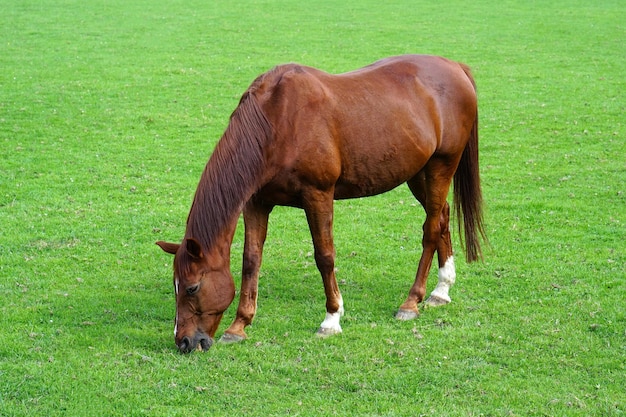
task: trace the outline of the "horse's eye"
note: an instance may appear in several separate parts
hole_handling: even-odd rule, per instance
[[[197,285],[193,285],[187,288],[186,291],[187,295],[193,295],[199,291],[200,285],[201,284],[195,284]]]

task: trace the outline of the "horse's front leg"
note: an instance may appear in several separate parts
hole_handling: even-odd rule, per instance
[[[321,337],[341,333],[340,318],[344,312],[342,297],[335,276],[335,252],[332,229],[333,223],[333,192],[314,191],[309,193],[305,196],[304,207],[312,237],[316,264],[322,277],[326,298],[326,316],[317,333]]]
[[[262,258],[263,247],[267,234],[268,219],[273,207],[256,202],[252,199],[245,205],[243,213],[244,217],[245,235],[242,270],[242,279],[239,302],[235,319],[231,325],[225,332],[220,341],[229,343],[242,341],[246,338],[245,327],[252,323],[257,307],[258,279]]]

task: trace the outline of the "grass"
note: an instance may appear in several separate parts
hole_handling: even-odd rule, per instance
[[[626,244],[624,95],[625,11],[620,1],[527,3],[517,1],[437,4],[352,2],[233,2],[51,1],[8,1],[0,19],[0,315],[0,415],[242,415],[418,415],[617,416],[626,413],[626,351]],[[296,61],[334,72],[351,70],[384,56],[413,52],[439,54],[471,64],[479,86],[481,121],[481,161],[490,247],[483,263],[466,265],[458,255],[458,278],[450,306],[426,310],[415,322],[398,322],[392,318],[413,280],[424,218],[405,186],[379,197],[338,202],[335,232],[340,282],[347,308],[342,336],[321,340],[312,335],[323,318],[323,293],[302,211],[280,208],[272,215],[260,286],[259,311],[246,343],[214,346],[207,354],[178,355],[172,339],[174,309],[170,258],[160,252],[153,241],[180,239],[198,178],[239,97],[255,76],[278,63]],[[233,248],[233,274],[240,274],[241,234],[239,230]]]

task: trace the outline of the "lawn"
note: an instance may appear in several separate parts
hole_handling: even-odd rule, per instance
[[[0,19],[0,416],[352,415],[393,416],[620,416],[626,413],[626,82],[626,9],[621,1],[489,2],[391,2],[205,1],[6,0]],[[335,228],[338,276],[346,307],[342,335],[322,340],[313,335],[324,316],[324,296],[303,211],[280,207],[272,214],[260,283],[258,314],[245,342],[234,345],[216,344],[209,352],[180,355],[173,342],[174,299],[170,258],[154,244],[155,240],[180,240],[199,176],[243,91],[257,75],[280,63],[298,62],[335,73],[356,69],[382,57],[406,53],[438,54],[472,66],[479,90],[481,168],[489,245],[482,263],[466,264],[456,235],[457,281],[447,307],[425,309],[416,321],[398,322],[393,316],[412,283],[419,257],[423,212],[405,185],[378,197],[337,202]],[[242,228],[233,243],[233,276],[241,274]],[[233,303],[217,336],[235,315]],[[436,283],[436,267],[431,273],[429,289]]]

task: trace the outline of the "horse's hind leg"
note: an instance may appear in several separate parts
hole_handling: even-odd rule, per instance
[[[432,305],[447,304],[450,300],[448,291],[455,280],[455,271],[449,227],[449,205],[446,200],[453,172],[450,172],[449,164],[438,160],[431,160],[423,171],[407,182],[411,191],[425,209],[427,216],[423,227],[424,233],[422,242],[423,251],[419,264],[415,282],[410,291],[407,299],[400,308],[396,317],[402,320],[414,319],[418,314],[417,306],[423,299],[426,292],[426,284],[435,250],[438,254],[439,272],[439,280],[437,286],[426,303]]]
[[[456,274],[449,227],[450,209],[449,204],[446,202],[440,218],[441,232],[441,236],[439,240],[437,248],[438,260],[438,283],[426,301],[426,305],[437,306],[449,303],[451,300],[448,293],[450,289],[455,282]]]
[[[438,282],[425,304],[432,306],[437,306],[449,303],[451,300],[448,293],[450,288],[455,282],[456,275],[453,254],[450,231],[450,207],[446,201],[441,213],[440,220],[441,234],[437,244],[438,266]],[[422,171],[414,178],[407,183],[413,194],[423,207],[426,207],[426,193],[425,176]]]
[[[426,305],[437,306],[446,304],[451,301],[448,292],[451,287],[455,282],[456,275],[453,254],[450,231],[450,208],[448,203],[446,202],[441,213],[440,219],[441,235],[437,245],[438,265],[438,282],[436,287],[426,301]],[[409,187],[416,199],[426,208],[426,195],[425,176],[422,171],[415,178],[408,182]]]

